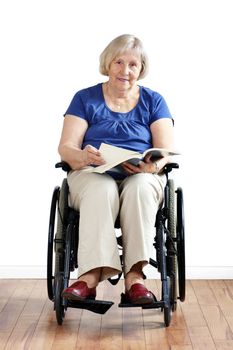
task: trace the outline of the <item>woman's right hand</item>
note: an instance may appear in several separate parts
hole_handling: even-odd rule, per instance
[[[97,166],[104,164],[105,164],[105,162],[101,155],[100,151],[94,147],[90,145],[86,145],[84,149],[82,151],[83,162],[84,166],[92,165]]]
[[[94,166],[105,164],[105,162],[101,155],[100,151],[94,147],[90,145],[87,145],[83,150],[79,149],[75,146],[65,145],[67,146],[63,146],[61,154],[63,155],[61,159],[69,164],[72,170],[79,170],[87,166],[93,165]]]

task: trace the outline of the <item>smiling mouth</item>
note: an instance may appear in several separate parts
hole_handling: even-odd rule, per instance
[[[119,78],[118,79],[119,81],[124,82],[129,82],[129,79]]]

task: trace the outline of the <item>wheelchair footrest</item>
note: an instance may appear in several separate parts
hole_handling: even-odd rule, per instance
[[[121,301],[118,305],[118,307],[127,307],[125,308],[132,307],[141,307],[143,309],[161,308],[164,306],[164,302],[162,301],[157,301],[156,297],[154,295],[154,302],[149,304],[134,304],[129,301],[124,293],[122,293],[121,296]]]
[[[83,301],[72,300],[68,300],[67,303],[67,305],[68,307],[84,309],[88,310],[95,313],[101,314],[105,314],[110,308],[114,303],[115,302],[108,301],[104,301],[91,299],[87,299]]]

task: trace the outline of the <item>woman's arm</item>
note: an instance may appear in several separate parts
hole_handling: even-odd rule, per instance
[[[169,118],[162,118],[152,123],[150,127],[152,136],[152,143],[154,148],[165,148],[171,150],[173,149],[174,145],[174,129],[172,120]]]
[[[101,154],[97,149],[90,145],[86,146],[84,150],[81,149],[85,133],[88,127],[88,123],[82,118],[71,115],[66,115],[64,119],[63,127],[59,144],[58,151],[60,155],[62,160],[68,163],[73,170],[78,170],[88,165],[92,164],[99,165],[104,164],[104,160],[101,158]]]
[[[152,143],[154,148],[164,148],[172,150],[174,146],[174,141],[173,124],[171,119],[165,118],[161,118],[151,124]],[[128,162],[124,162],[122,166],[129,175],[142,172],[151,173],[160,173],[164,167],[167,163],[171,162],[171,157],[166,157],[162,158],[155,162],[150,162],[150,155],[145,160],[140,162],[138,167],[133,165]]]
[[[172,120],[169,118],[162,118],[152,123],[150,129],[151,129],[152,139],[152,143],[154,148],[164,148],[169,150],[173,150],[174,146],[174,129]],[[164,167],[167,163],[171,162],[171,157],[165,157],[158,160],[155,164],[157,168],[156,172],[160,172]]]

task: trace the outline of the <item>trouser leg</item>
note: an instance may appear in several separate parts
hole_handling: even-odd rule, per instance
[[[68,176],[68,181],[70,196],[70,205],[75,209],[80,211],[79,235],[78,258],[78,270],[79,276],[97,267],[102,267],[102,271],[100,279],[101,281],[117,274],[121,271],[121,266],[115,232],[114,225],[119,209],[119,199],[118,188],[115,180],[105,174],[86,173],[81,171],[73,171]]]
[[[120,219],[122,232],[124,265],[124,273],[127,274],[133,265],[140,261],[144,263],[144,267],[149,261],[151,255],[155,233],[155,223],[157,211],[163,199],[165,181],[164,176],[160,176],[151,174],[136,174],[125,179],[120,186]]]

